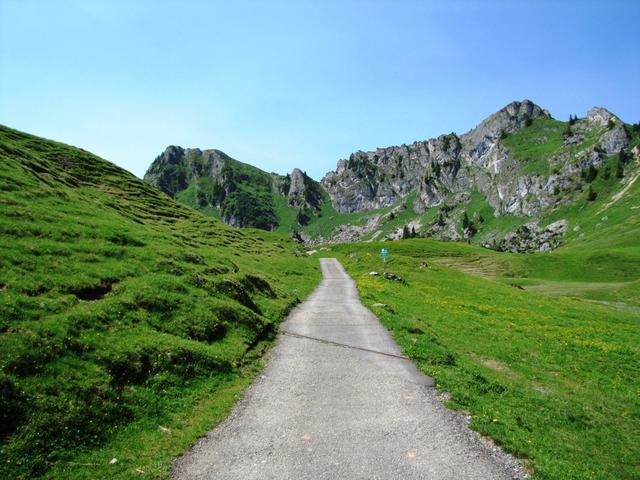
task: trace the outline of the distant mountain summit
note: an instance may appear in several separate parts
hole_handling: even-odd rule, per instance
[[[172,197],[218,216],[231,225],[250,226],[291,233],[309,243],[394,239],[407,232],[448,240],[471,240],[492,248],[522,250],[549,250],[558,245],[570,222],[551,223],[563,207],[588,203],[615,191],[636,174],[640,126],[627,124],[604,108],[592,108],[584,119],[572,116],[569,122],[554,119],[549,112],[529,100],[511,102],[464,134],[449,133],[428,140],[366,152],[358,151],[338,161],[336,170],[327,173],[319,184],[297,169],[285,177],[237,162],[218,150],[204,150],[170,147],[154,161],[144,178]],[[523,234],[534,239],[521,242]]]
[[[436,138],[407,145],[383,148],[368,152],[359,151],[351,155],[348,160],[339,160],[336,172],[329,172],[321,182],[331,197],[336,210],[343,212],[353,212],[390,206],[413,192],[418,192],[414,206],[420,211],[439,204],[451,193],[474,188],[489,193],[491,184],[489,178],[491,169],[494,174],[501,170],[499,149],[496,148],[501,138],[531,124],[538,119],[548,119],[550,114],[526,99],[522,102],[513,102],[480,123],[476,128],[461,136],[454,133],[443,135]]]
[[[293,217],[302,225],[306,223],[320,207],[324,200],[323,193],[319,185],[299,169],[294,169],[292,173],[285,176],[265,172],[255,167],[235,160],[219,150],[212,149],[206,150],[170,146],[153,161],[143,178],[171,197],[220,218],[227,224],[238,227],[251,227],[274,231],[282,222],[282,217]]]

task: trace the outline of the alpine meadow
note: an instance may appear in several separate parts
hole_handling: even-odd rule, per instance
[[[635,480],[640,478],[640,98],[636,92],[640,69],[635,51],[640,4],[631,0],[546,2],[349,0],[342,2],[277,1],[265,2],[2,0],[0,4],[0,479],[313,480]]]

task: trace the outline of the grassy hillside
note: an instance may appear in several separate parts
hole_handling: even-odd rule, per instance
[[[146,478],[162,478],[168,471],[171,460],[224,416],[255,371],[257,361],[288,308],[308,294],[320,277],[317,260],[307,260],[289,240],[262,231],[236,230],[177,203],[125,171],[82,150],[0,127],[0,323],[0,478],[127,478],[144,473]]]
[[[471,427],[495,440],[499,445],[523,459],[538,479],[632,479],[640,477],[638,433],[640,429],[640,312],[628,307],[640,304],[640,256],[636,224],[620,226],[620,235],[612,235],[613,248],[594,248],[601,240],[599,230],[584,238],[583,243],[548,254],[502,254],[459,243],[442,243],[426,239],[407,240],[382,244],[358,244],[335,246],[329,254],[338,256],[356,281],[364,303],[373,310],[420,369],[435,378],[449,406],[472,414]],[[614,304],[600,304],[590,301],[593,291],[587,287],[615,283],[618,293],[627,295]],[[371,270],[382,270],[378,253],[383,245],[390,253],[388,270],[404,278],[406,285],[368,274]],[[553,296],[525,290],[529,282],[552,282],[565,290]]]
[[[326,197],[318,182],[314,181],[303,172],[293,172],[302,175],[303,189],[296,184],[296,190],[290,195],[291,185],[301,179],[292,180],[292,175],[281,176],[238,161],[218,150],[185,149],[171,145],[155,159],[143,178],[177,201],[232,225],[274,231],[285,234],[290,237],[304,225],[308,224],[318,216],[320,208]]]
[[[178,190],[175,195],[176,200],[217,218],[234,219],[238,223],[244,226],[268,230],[279,224],[278,212],[274,198],[276,194],[273,189],[273,180],[271,175],[257,168],[233,159],[220,152],[218,153],[224,157],[224,165],[221,176],[226,180],[223,188],[209,176],[201,176],[195,177],[187,184],[186,188]],[[197,172],[204,172],[204,167],[197,168],[205,161],[200,157],[193,156],[189,160],[190,166]]]
[[[424,211],[414,208],[418,190],[411,192],[391,206],[352,213],[340,213],[333,208],[329,195],[305,175],[305,195],[310,194],[305,205],[286,197],[292,178],[270,174],[250,165],[239,162],[216,150],[182,150],[180,162],[168,161],[166,152],[155,160],[147,174],[153,183],[179,201],[208,214],[236,225],[248,225],[275,231],[290,236],[299,233],[313,243],[359,240],[366,241],[397,238],[404,227],[416,230],[418,236],[447,239],[470,238],[471,243],[491,246],[496,249],[509,249],[502,240],[507,235],[527,223],[537,220],[542,228],[557,219],[565,219],[574,227],[574,217],[586,209],[592,209],[600,201],[610,198],[624,188],[627,180],[636,176],[640,170],[631,150],[640,143],[640,124],[623,124],[613,116],[608,125],[595,124],[586,119],[573,119],[570,123],[542,116],[514,132],[501,134],[499,146],[509,157],[508,165],[497,175],[490,174],[490,180],[478,176],[480,184],[487,181],[514,188],[512,180],[521,176],[549,180],[549,184],[538,191],[533,187],[529,193],[523,192],[537,217],[497,213],[484,194],[489,190],[471,184],[466,191],[449,192],[441,203]],[[624,130],[629,143],[622,160],[618,153],[606,155],[603,145],[613,129]],[[371,172],[380,168],[361,156],[348,163],[364,183],[371,182]],[[220,186],[209,174],[211,151],[224,160]],[[482,169],[472,165],[463,165],[464,172],[472,178]],[[441,176],[441,167],[438,163],[437,174],[432,171],[429,175]],[[536,198],[543,206],[541,211],[536,210]],[[396,169],[402,162],[401,157],[395,157]],[[384,176],[378,180],[388,182],[391,178]],[[464,225],[469,226],[473,227],[465,233]]]

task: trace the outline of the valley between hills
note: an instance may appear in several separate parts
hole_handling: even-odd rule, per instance
[[[143,180],[84,150],[0,126],[0,441],[0,478],[168,478],[174,461],[227,415],[265,365],[284,319],[319,286],[322,277],[318,258],[337,258],[355,282],[362,303],[375,314],[417,369],[432,378],[439,401],[465,418],[474,430],[517,459],[534,479],[631,479],[640,477],[640,348],[640,128],[599,107],[564,122],[527,100],[511,103],[468,132],[350,155],[318,183],[299,169],[283,177],[234,160],[221,151],[168,147],[151,165]],[[379,253],[382,247],[390,251],[385,277]]]

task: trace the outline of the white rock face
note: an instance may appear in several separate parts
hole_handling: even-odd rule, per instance
[[[614,127],[607,132],[601,142],[602,149],[609,155],[620,152],[620,150],[628,147],[630,143],[629,137],[622,123],[617,123]]]
[[[549,159],[549,173],[523,173],[523,160],[514,158],[503,138],[527,126],[537,119],[549,118],[549,113],[528,100],[513,102],[480,123],[477,127],[462,135],[451,134],[411,144],[353,153],[347,160],[339,160],[336,172],[329,172],[320,183],[330,196],[334,206],[339,212],[353,212],[391,206],[415,191],[414,210],[419,213],[431,207],[438,206],[458,192],[475,190],[483,194],[497,216],[508,214],[535,217],[570,192],[579,173],[591,166],[600,167],[605,157],[628,147],[629,139],[623,124],[616,116],[602,108],[591,108],[586,118],[578,121],[564,139],[564,149],[559,149],[558,157]],[[599,135],[598,143],[589,145],[580,150],[580,146],[591,133]]]
[[[593,125],[606,126],[611,119],[617,118],[610,112],[607,109],[599,107],[593,107],[587,114],[587,121]]]
[[[298,195],[304,195],[305,188],[304,181],[304,177],[302,172],[299,168],[294,168],[290,176],[291,181],[288,195],[290,197]]]
[[[548,114],[532,102],[526,101],[511,103],[479,124],[476,128],[461,136],[455,134],[443,135],[437,138],[396,147],[380,148],[370,152],[356,152],[347,159],[339,161],[335,172],[329,172],[322,181],[322,185],[332,198],[334,208],[341,212],[352,212],[385,207],[393,204],[413,191],[418,191],[414,207],[418,212],[439,205],[452,192],[464,191],[471,187],[483,192],[499,214],[509,211],[520,213],[531,210],[530,206],[522,207],[524,196],[520,190],[517,182],[513,185],[495,185],[493,178],[509,170],[514,162],[500,142],[500,137],[518,130],[537,118],[547,118]],[[503,197],[508,192],[509,199]]]
[[[544,252],[549,251],[558,247],[561,239],[568,227],[568,222],[563,219],[555,222],[545,227],[540,227],[537,222],[531,222],[519,228],[515,231],[507,235],[503,240],[499,241],[495,248],[501,251],[514,252]]]

